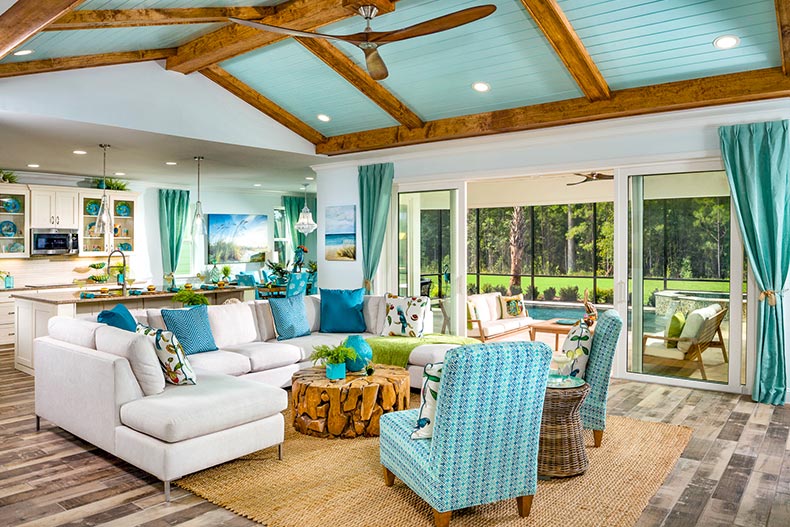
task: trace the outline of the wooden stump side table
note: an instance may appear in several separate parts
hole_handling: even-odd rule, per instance
[[[579,409],[590,390],[589,383],[576,388],[547,388],[545,398],[540,432],[538,462],[538,476],[557,477],[564,477],[583,474],[589,466],[583,434],[583,429]]]
[[[344,380],[332,381],[327,379],[325,368],[310,368],[294,373],[292,377],[292,408],[294,417],[293,426],[298,432],[317,437],[330,437],[353,438],[359,436],[379,436],[379,418],[386,412],[408,409],[410,393],[409,373],[406,369],[392,366],[374,365],[374,375],[349,374]]]

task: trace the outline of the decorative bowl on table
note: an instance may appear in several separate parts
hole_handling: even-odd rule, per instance
[[[193,286],[192,285],[191,283],[187,283],[182,287],[187,290],[191,290]]]
[[[221,280],[218,283],[217,281],[217,285],[220,289],[225,287],[228,284],[225,281]]]
[[[107,294],[109,293],[109,289],[107,288],[101,288],[100,291],[101,294]]]
[[[156,286],[152,284],[147,286],[147,291],[150,292],[154,292],[156,290]]]

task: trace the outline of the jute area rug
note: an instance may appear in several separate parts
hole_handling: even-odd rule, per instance
[[[175,484],[214,503],[269,527],[350,527],[433,526],[432,509],[398,479],[393,487],[385,488],[379,459],[378,438],[332,439],[313,438],[294,431],[286,413],[286,437],[283,462],[277,460],[276,447],[261,451],[239,459],[183,478]],[[529,518],[519,518],[514,499],[453,512],[451,527],[516,526],[609,526],[633,526],[650,499],[670,472],[691,437],[690,428],[609,416],[602,447],[587,449],[591,466],[584,475],[571,478],[540,481]],[[585,438],[589,447],[594,442],[590,432]]]

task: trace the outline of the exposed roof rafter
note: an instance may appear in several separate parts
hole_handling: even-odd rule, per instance
[[[329,66],[400,123],[412,129],[422,127],[424,124],[420,117],[380,84],[371,78],[369,74],[350,59],[341,51],[326,40],[300,37],[294,37],[298,42]]]
[[[523,4],[554,49],[587,98],[591,101],[604,100],[610,98],[610,90],[606,81],[597,67],[564,13],[555,0],[520,0]]]
[[[782,67],[785,74],[790,76],[790,2],[787,0],[775,0],[776,13],[779,35],[780,52],[782,57]]]
[[[213,65],[199,71],[206,77],[244,101],[304,138],[315,144],[327,140],[322,134],[238,79],[219,66]]]
[[[123,52],[117,52],[78,56],[64,57],[21,62],[0,63],[0,78],[78,69],[140,62],[165,59],[175,54],[177,48],[164,48],[158,49]]]
[[[77,30],[147,26],[155,26],[181,24],[192,24],[226,22],[228,17],[251,20],[258,19],[271,15],[274,11],[273,7],[258,6],[254,7],[210,7],[188,8],[113,10],[81,10],[73,11],[62,16],[44,29],[46,31]]]
[[[580,98],[438,120],[427,122],[423,128],[412,130],[402,126],[361,132],[332,137],[317,145],[316,152],[320,154],[335,155],[440,141],[536,129],[616,118],[784,97],[790,97],[790,78],[784,75],[780,67],[765,69],[614,91],[610,100],[591,102],[584,98]]]
[[[54,20],[80,5],[85,0],[49,0],[45,2],[40,0],[19,0],[0,16],[0,59],[4,58],[18,46],[40,31]]]

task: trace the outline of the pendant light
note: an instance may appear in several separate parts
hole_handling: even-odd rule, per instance
[[[106,192],[107,153],[108,148],[110,148],[110,144],[99,144],[103,151],[103,169],[102,182],[103,192],[97,218],[95,223],[94,230],[96,236],[104,236],[111,228],[112,219],[110,213],[110,209],[109,198]]]
[[[305,192],[305,199],[304,206],[300,213],[297,223],[295,225],[295,229],[302,234],[307,235],[313,232],[317,227],[317,225],[313,219],[312,214],[307,205],[307,184],[303,188]]]
[[[195,208],[192,226],[192,232],[193,236],[200,234],[207,235],[207,223],[202,208],[202,204],[200,198],[200,186],[201,164],[204,159],[204,156],[195,156],[194,159],[197,163],[197,200],[195,204]]]

